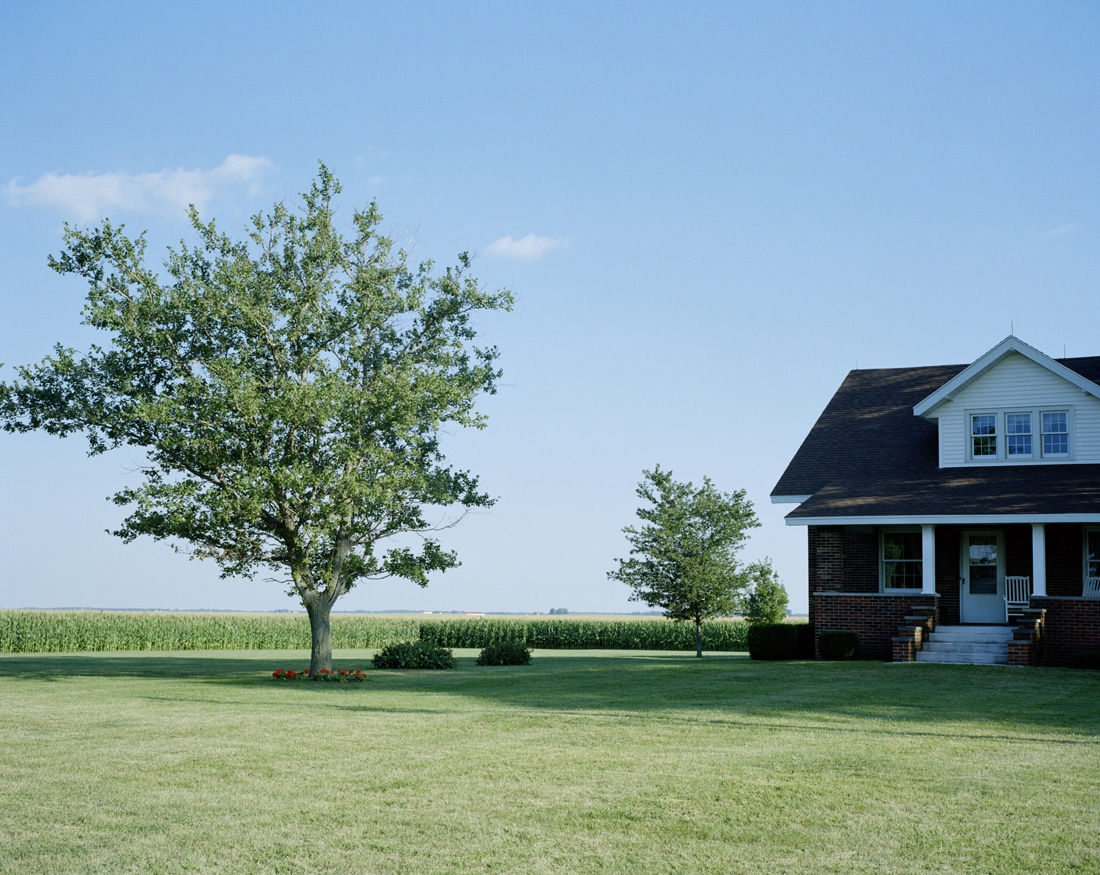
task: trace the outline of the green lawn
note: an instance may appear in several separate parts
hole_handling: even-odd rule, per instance
[[[471,651],[461,651],[457,672],[372,672],[369,683],[350,686],[274,682],[271,670],[304,666],[304,654],[227,652],[171,654],[9,655],[0,659],[0,873],[398,873],[556,872],[657,873],[992,873],[1100,872],[1100,672],[866,663],[753,663],[745,656],[539,650],[528,668],[476,668]],[[368,666],[370,651],[343,652],[336,666]]]

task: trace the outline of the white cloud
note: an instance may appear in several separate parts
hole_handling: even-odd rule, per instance
[[[1040,236],[1045,237],[1062,236],[1073,232],[1077,228],[1076,224],[1071,223],[1069,224],[1065,224],[1041,233]]]
[[[211,170],[181,168],[141,174],[115,173],[66,174],[51,172],[24,186],[18,178],[10,181],[2,191],[11,204],[53,208],[65,214],[66,218],[81,222],[97,220],[117,211],[179,215],[193,202],[201,211],[212,197],[228,188],[245,185],[251,190],[272,164],[268,158],[231,154],[217,167]]]
[[[484,251],[488,254],[494,256],[519,260],[533,260],[539,258],[554,249],[565,246],[568,242],[566,238],[557,238],[541,237],[533,234],[529,234],[524,237],[516,240],[509,236],[502,237],[490,244]]]

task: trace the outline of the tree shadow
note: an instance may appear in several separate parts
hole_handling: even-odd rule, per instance
[[[52,682],[78,677],[182,680],[223,687],[271,689],[274,684],[325,693],[341,690],[384,691],[387,696],[340,696],[316,701],[315,706],[356,712],[437,713],[446,709],[409,698],[407,708],[390,693],[426,694],[479,701],[490,707],[563,717],[585,715],[617,720],[660,713],[670,720],[705,721],[717,727],[767,723],[781,729],[812,717],[815,731],[850,731],[857,721],[865,732],[868,724],[888,734],[968,735],[1016,740],[1024,733],[1069,733],[1092,745],[1100,738],[1100,671],[988,666],[897,665],[873,662],[753,662],[744,654],[709,654],[701,661],[689,653],[536,651],[532,665],[515,667],[476,667],[472,651],[460,651],[457,671],[383,671],[372,668],[366,651],[337,653],[333,666],[368,669],[369,681],[351,685],[272,680],[275,668],[302,668],[309,660],[305,651],[165,653],[22,654],[0,656],[0,679]]]

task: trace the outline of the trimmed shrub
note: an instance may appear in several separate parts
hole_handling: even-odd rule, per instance
[[[485,647],[477,657],[476,665],[483,666],[528,665],[531,660],[531,652],[525,645],[519,642],[503,642]]]
[[[798,657],[798,648],[799,630],[796,624],[781,623],[767,624],[760,623],[749,626],[747,637],[749,656],[755,660],[790,660]]]
[[[826,660],[847,660],[856,658],[859,647],[859,637],[858,632],[849,630],[825,630],[819,635],[818,644],[822,658]]]
[[[793,624],[798,631],[797,636],[797,640],[796,651],[798,659],[814,659],[814,643],[813,628],[808,622]]]
[[[1091,669],[1095,670],[1100,669],[1100,652],[1092,651],[1075,653],[1071,658],[1070,663],[1070,668]]]
[[[548,649],[690,650],[695,650],[694,627],[692,623],[678,623],[661,618],[592,620],[557,617],[551,619],[472,618],[450,619],[425,619],[419,625],[420,640],[451,648],[483,648],[506,641],[525,643],[529,648]],[[738,619],[718,619],[703,624],[703,648],[714,651],[747,651],[746,635],[750,624]]]
[[[420,641],[395,643],[384,648],[375,655],[373,661],[375,667],[383,669],[389,668],[402,669],[452,669],[458,666],[451,650]]]

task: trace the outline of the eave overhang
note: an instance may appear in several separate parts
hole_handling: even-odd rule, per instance
[[[913,414],[918,417],[930,417],[939,406],[952,399],[954,395],[1009,355],[1015,353],[1021,355],[1080,389],[1086,394],[1100,399],[1100,385],[1084,377],[1016,337],[1010,335],[934,392],[913,407]]]
[[[1100,524],[1100,513],[1058,514],[950,514],[921,514],[886,516],[873,516],[785,517],[786,526],[833,526],[866,525],[993,525],[1038,523],[1045,524],[1067,523],[1074,524]]]

